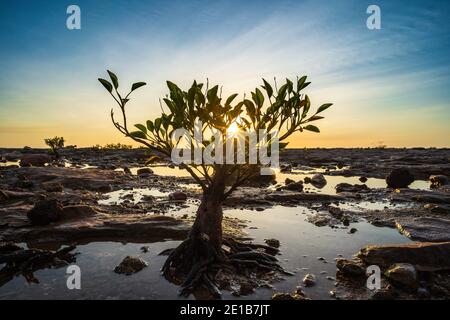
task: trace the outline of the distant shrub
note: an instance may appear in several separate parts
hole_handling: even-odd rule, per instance
[[[109,143],[111,144],[107,144],[102,147],[101,145],[97,144],[91,147],[94,150],[125,150],[132,149],[133,147],[132,145],[128,145],[120,143]]]
[[[65,141],[63,137],[61,137],[55,136],[54,138],[50,138],[44,139],[45,144],[50,147],[51,151],[56,157],[57,158],[59,158],[59,154],[58,150],[65,147],[64,146]]]

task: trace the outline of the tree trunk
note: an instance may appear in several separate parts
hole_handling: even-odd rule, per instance
[[[222,204],[222,199],[223,194],[219,195],[215,194],[205,194],[197,211],[196,218],[190,233],[190,238],[196,241],[196,240],[207,241],[218,253],[222,245],[222,221],[223,217]]]

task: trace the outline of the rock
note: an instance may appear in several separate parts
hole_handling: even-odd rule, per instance
[[[428,290],[425,288],[418,288],[416,293],[418,298],[421,299],[429,299],[431,295],[430,294],[429,290]]]
[[[409,186],[414,180],[414,176],[412,174],[408,169],[404,168],[397,168],[392,170],[386,178],[386,182],[388,186],[388,187],[395,188],[405,188]]]
[[[377,265],[381,268],[387,268],[394,264],[401,262],[410,264],[420,271],[437,271],[450,270],[450,242],[430,243],[432,242],[425,242],[421,243],[417,243],[382,245],[372,245],[364,247],[357,255],[363,262],[369,265]]]
[[[42,200],[36,203],[34,207],[26,215],[33,225],[46,225],[50,223],[58,221],[61,218],[63,206],[55,199],[51,199],[47,200]]]
[[[396,297],[392,290],[384,288],[380,288],[382,289],[375,290],[370,297],[371,300],[392,300]]]
[[[287,185],[284,187],[282,188],[284,189],[292,191],[296,191],[300,192],[303,191],[303,184],[300,180],[299,182],[292,182]]]
[[[363,183],[367,182],[368,178],[364,176],[361,176],[359,179],[359,181]]]
[[[46,154],[23,154],[20,160],[20,165],[23,166],[29,166],[42,167],[47,163],[51,162],[52,161],[52,157],[50,155]]]
[[[327,215],[323,214],[315,214],[313,215],[309,215],[306,220],[311,223],[319,227],[325,226],[329,224],[331,220],[331,217]]]
[[[446,219],[439,218],[425,217],[402,217],[395,220],[395,225],[398,230],[403,234],[413,240],[433,242],[441,242],[450,241],[450,220]]]
[[[276,239],[270,238],[271,239],[266,239],[264,240],[266,244],[270,246],[275,248],[279,248],[280,246],[280,241]]]
[[[288,293],[277,292],[272,295],[271,300],[309,300],[306,296],[295,293],[292,294]]]
[[[283,164],[281,165],[280,166],[280,172],[290,172],[292,170],[292,166],[289,164]]]
[[[239,296],[252,294],[254,291],[254,286],[249,282],[241,282],[240,285],[238,294]]]
[[[149,251],[149,247],[147,246],[143,246],[140,248],[143,253],[148,253]]]
[[[23,248],[11,242],[0,242],[0,254],[9,254],[23,249]]]
[[[327,184],[327,182],[323,174],[316,174],[311,178],[311,182],[310,183],[315,187],[321,189]]]
[[[137,175],[139,176],[150,175],[154,174],[153,170],[149,168],[139,168],[137,171]]]
[[[393,265],[385,272],[385,276],[395,284],[397,284],[408,289],[416,289],[418,283],[417,278],[417,272],[414,266],[410,264],[406,263],[398,263]]]
[[[361,192],[371,190],[365,184],[359,185],[358,184],[352,185],[348,183],[338,183],[335,188],[337,193],[346,192]]]
[[[128,175],[132,175],[132,174],[131,170],[127,167],[123,167],[123,169],[124,173]]]
[[[307,274],[303,279],[303,284],[307,287],[309,287],[315,285],[316,281],[316,279],[314,275],[312,274]]]
[[[295,181],[289,178],[286,178],[285,180],[285,184],[286,186],[292,183],[295,183]]]
[[[336,266],[342,273],[343,274],[347,276],[365,276],[366,272],[366,269],[359,263],[357,261],[345,259],[337,259],[336,262]]]
[[[305,184],[307,184],[311,183],[311,178],[309,177],[305,177],[303,181],[304,181]]]
[[[133,274],[140,271],[148,265],[146,262],[138,257],[127,256],[114,270],[115,273],[129,275]]]
[[[433,175],[429,177],[429,180],[431,184],[431,188],[438,188],[440,187],[448,184],[448,181],[447,176],[441,175]]]
[[[353,234],[357,232],[357,229],[356,228],[352,228],[349,230],[349,234]]]
[[[182,192],[174,192],[169,195],[169,199],[177,201],[183,201],[187,200],[187,196],[186,193]]]

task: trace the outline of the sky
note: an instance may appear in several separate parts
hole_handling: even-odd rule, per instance
[[[64,136],[67,144],[85,146],[115,142],[131,143],[111,125],[109,114],[113,101],[96,79],[107,76],[106,69],[114,71],[119,77],[122,90],[138,80],[149,84],[136,92],[128,107],[129,123],[143,123],[160,115],[159,99],[169,92],[164,81],[171,80],[186,89],[194,79],[222,85],[224,94],[249,92],[262,83],[261,78],[293,79],[306,74],[312,83],[306,90],[314,107],[328,102],[335,103],[325,114],[326,118],[317,123],[322,133],[300,133],[291,138],[289,147],[375,147],[381,145],[396,147],[450,147],[450,1],[347,0],[335,1],[267,1],[261,0],[231,1],[175,1],[101,0],[41,1],[3,0],[0,7],[0,147],[42,147],[44,137]],[[366,25],[367,6],[377,4],[381,10],[381,30],[369,30]],[[70,30],[66,28],[67,7],[74,4],[81,8],[81,30]]]

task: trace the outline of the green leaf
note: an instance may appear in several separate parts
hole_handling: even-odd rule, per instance
[[[145,126],[141,124],[135,124],[136,129],[137,128],[145,134],[147,133],[147,129],[146,126]]]
[[[154,131],[154,126],[152,121],[151,120],[147,120],[146,125],[147,125],[147,129],[150,131]]]
[[[157,118],[156,120],[155,118],[154,125],[155,131],[157,131],[157,133],[160,129],[162,120],[160,119],[162,118]]]
[[[100,78],[98,79],[101,84],[111,93],[113,88],[112,84],[108,81],[104,79]]]
[[[134,138],[145,139],[147,138],[145,134],[141,131],[135,131],[130,133],[130,136]]]
[[[228,97],[226,101],[225,106],[229,106],[232,102],[238,95],[239,94],[232,94],[232,95]]]
[[[264,83],[264,84],[263,88],[265,89],[267,93],[269,98],[273,95],[273,90],[270,84],[264,79],[262,79]]]
[[[264,103],[264,96],[261,91],[257,88],[256,89],[256,94],[258,98],[258,106],[260,106],[261,107]]]
[[[319,120],[324,119],[324,117],[315,115],[313,116],[306,121],[309,122]]]
[[[319,133],[320,132],[319,128],[313,125],[308,125],[302,128],[305,130],[309,130],[308,131]]]
[[[133,84],[131,90],[132,91],[133,91],[141,87],[146,85],[146,83],[144,82],[137,82]]]
[[[332,103],[326,103],[328,104],[324,104],[319,107],[316,113],[319,113],[327,109],[332,106]]]
[[[297,85],[297,91],[299,91],[303,88],[302,87],[304,84],[307,78],[307,76],[303,76],[298,80]]]
[[[109,70],[107,70],[108,73],[110,77],[115,89],[117,89],[119,86],[118,79],[116,75],[112,72]]]

